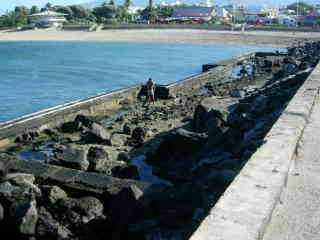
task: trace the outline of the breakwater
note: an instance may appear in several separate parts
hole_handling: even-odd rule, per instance
[[[87,239],[93,236],[103,239],[107,235],[112,239],[147,239],[159,237],[166,239],[187,239],[199,228],[202,238],[206,238],[207,223],[203,227],[202,222],[225,191],[230,195],[228,186],[238,182],[237,176],[242,176],[242,171],[251,166],[251,158],[268,143],[267,135],[269,131],[286,110],[290,101],[296,94],[306,96],[307,84],[318,61],[320,46],[317,42],[289,50],[287,55],[273,54],[261,56],[255,54],[231,61],[200,75],[203,79],[200,82],[198,76],[182,82],[158,89],[158,101],[153,105],[144,103],[144,96],[140,89],[136,93],[140,100],[125,98],[120,100],[117,114],[86,115],[79,113],[59,125],[46,128],[38,128],[22,133],[15,137],[12,145],[0,157],[2,179],[0,189],[0,202],[4,209],[13,209],[5,212],[2,223],[5,231],[26,237],[33,236],[37,238],[55,236],[52,238]],[[162,182],[150,182],[135,165],[138,161],[143,161]],[[300,114],[288,113],[293,122]],[[44,156],[36,160],[31,157],[41,153]],[[212,219],[212,214],[203,222],[206,223]],[[263,185],[258,184],[257,189],[265,189]],[[21,191],[27,190],[28,194],[20,195]],[[25,153],[29,153],[29,158],[25,161]],[[15,190],[8,194],[7,189]],[[236,189],[243,190],[242,185]],[[196,232],[194,237],[201,236]],[[273,173],[281,170],[273,169]]]

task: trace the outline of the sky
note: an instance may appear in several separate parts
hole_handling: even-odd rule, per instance
[[[0,0],[0,12],[4,12],[7,10],[11,10],[16,6],[21,5],[30,6],[35,5],[39,6],[43,6],[49,1],[53,4],[56,5],[63,5],[78,4],[90,2],[94,1],[95,0]],[[235,1],[239,2],[243,2],[255,4],[278,4],[283,5],[288,3],[295,2],[295,0],[235,0]],[[148,0],[133,0],[133,3],[138,6],[142,6],[147,4]],[[219,4],[222,3],[229,3],[234,0],[216,0],[215,2]],[[189,0],[185,2],[199,2],[202,0]],[[306,0],[306,2],[316,2],[319,0]],[[167,2],[175,2],[175,0],[167,0]],[[117,0],[115,1],[120,3],[123,1],[121,0]],[[160,2],[160,0],[156,0],[156,2]]]

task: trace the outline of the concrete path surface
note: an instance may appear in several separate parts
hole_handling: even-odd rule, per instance
[[[320,99],[318,98],[316,102],[309,122],[302,137],[297,156],[289,172],[287,185],[282,194],[279,202],[274,211],[269,225],[266,230],[263,240],[320,240]]]

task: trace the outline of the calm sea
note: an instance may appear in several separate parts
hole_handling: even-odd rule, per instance
[[[105,92],[145,82],[148,77],[154,78],[157,83],[168,83],[182,79],[190,75],[201,72],[201,64],[213,62],[239,55],[245,53],[258,50],[271,50],[252,47],[205,44],[201,44],[133,43],[69,42],[0,42],[0,122],[9,120],[53,106]]]

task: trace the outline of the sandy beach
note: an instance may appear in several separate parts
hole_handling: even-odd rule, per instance
[[[308,32],[290,32],[252,31],[243,33],[239,32],[203,30],[179,29],[154,29],[132,30],[105,30],[98,32],[76,31],[62,31],[50,29],[41,30],[19,31],[0,31],[0,41],[120,41],[129,42],[133,41],[137,42],[157,42],[202,43],[220,43],[238,45],[249,45],[273,47],[285,47],[292,44],[293,42],[308,39],[320,39],[320,33],[316,32],[312,33]]]

